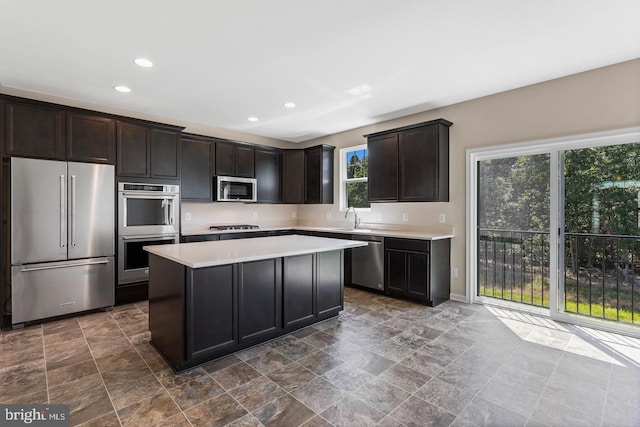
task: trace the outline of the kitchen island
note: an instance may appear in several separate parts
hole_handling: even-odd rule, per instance
[[[291,235],[250,239],[176,244],[144,247],[149,254],[149,324],[152,344],[177,372],[274,338],[337,315],[343,308],[343,278],[344,249],[366,246],[367,242],[306,236]]]

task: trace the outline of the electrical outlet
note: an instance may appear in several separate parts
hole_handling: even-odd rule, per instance
[[[297,217],[297,213],[296,211],[292,211],[291,214],[291,218],[294,219]]]
[[[452,267],[451,270],[451,277],[457,278],[458,276],[458,268],[454,267]]]
[[[408,222],[409,220],[409,214],[407,213],[403,213],[402,215],[402,219],[404,222]]]
[[[186,212],[188,213],[185,213],[185,220],[187,221],[191,221],[192,217],[192,214],[190,212]]]
[[[332,217],[332,212],[326,212],[325,217],[326,215],[326,219],[331,219]]]
[[[258,213],[257,211],[253,211],[252,213],[252,217],[254,220],[258,219]]]
[[[377,219],[378,221],[382,221],[383,219],[383,217],[381,213],[378,213],[377,215]]]
[[[442,214],[439,214],[438,219],[439,217],[439,223],[446,223],[446,215],[444,213],[440,213]]]

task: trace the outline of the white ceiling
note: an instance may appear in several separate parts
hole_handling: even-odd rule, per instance
[[[0,82],[3,86],[68,98],[111,107],[241,131],[296,142],[353,128],[640,57],[640,1],[636,0],[393,0],[111,0],[104,2],[81,0],[0,0]],[[143,70],[132,62],[137,56],[153,60],[155,67]],[[112,90],[119,83],[131,87],[132,93],[124,94]],[[370,91],[353,95],[353,88],[369,87]],[[284,102],[295,101],[297,109],[285,109]],[[249,116],[259,117],[259,122],[248,122]]]

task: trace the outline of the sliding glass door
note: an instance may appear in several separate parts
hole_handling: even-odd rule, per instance
[[[511,146],[472,150],[467,153],[468,242],[467,246],[468,284],[467,291],[471,301],[504,305],[548,312],[558,320],[640,335],[640,268],[640,129],[544,141]]]

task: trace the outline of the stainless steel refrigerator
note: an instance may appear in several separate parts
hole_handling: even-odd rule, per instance
[[[12,325],[30,321],[114,305],[115,270],[114,265],[114,214],[114,166],[108,165],[19,158],[11,158],[11,291]]]

